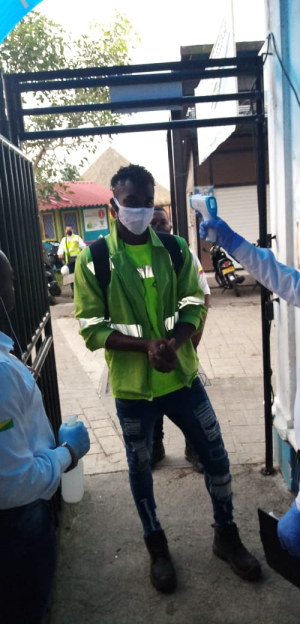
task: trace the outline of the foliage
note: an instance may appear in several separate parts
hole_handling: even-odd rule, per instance
[[[16,27],[0,46],[0,65],[5,73],[12,73],[57,70],[65,68],[93,67],[119,65],[124,65],[130,63],[130,53],[137,39],[130,23],[124,16],[116,13],[113,23],[109,26],[94,23],[87,33],[75,38],[61,27],[34,10]],[[39,188],[48,187],[51,192],[51,183],[62,179],[62,170],[67,159],[72,161],[72,153],[79,147],[94,154],[99,144],[99,137],[80,137],[71,139],[41,140],[23,143],[22,149],[33,161]],[[46,115],[41,115],[34,117],[25,116],[25,127],[28,131],[59,128],[81,127],[119,124],[119,115],[106,111]],[[89,104],[109,101],[109,91],[107,87],[98,87],[56,91],[29,93],[23,95],[24,108],[78,104]],[[79,162],[79,167],[85,163],[86,157]]]

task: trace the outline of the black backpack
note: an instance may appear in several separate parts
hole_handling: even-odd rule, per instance
[[[103,236],[90,245],[90,249],[94,264],[96,278],[103,293],[105,298],[105,318],[108,319],[109,315],[107,300],[107,290],[111,277],[111,273],[108,248],[105,238]],[[166,250],[169,252],[175,273],[178,275],[183,265],[183,259],[180,246],[175,237],[172,235],[164,233],[156,233]]]

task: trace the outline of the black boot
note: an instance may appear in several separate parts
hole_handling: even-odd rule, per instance
[[[165,450],[164,446],[163,441],[162,439],[158,439],[153,441],[152,452],[151,460],[150,464],[152,469],[154,469],[156,463],[162,460],[165,456]]]
[[[221,528],[215,527],[215,532],[213,546],[213,551],[215,555],[224,560],[228,561],[234,572],[245,580],[254,581],[258,580],[261,575],[261,568],[260,564],[256,558],[248,552],[241,541],[237,527],[235,523],[233,523]]]
[[[204,469],[199,459],[199,457],[195,450],[193,446],[187,438],[185,438],[185,459],[192,464],[196,471],[200,473],[204,473]]]
[[[171,592],[176,588],[177,582],[176,573],[171,559],[165,534],[163,530],[155,531],[144,537],[145,543],[151,557],[150,578],[152,584],[158,591],[165,592]]]

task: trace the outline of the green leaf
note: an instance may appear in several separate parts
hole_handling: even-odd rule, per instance
[[[94,23],[90,25],[87,32],[79,38],[75,38],[60,26],[36,11],[32,11],[21,21],[0,46],[0,67],[6,73],[12,73],[55,70],[66,68],[93,67],[124,65],[130,63],[130,54],[139,40],[128,19],[117,12],[110,26]],[[33,160],[38,186],[38,194],[45,198],[53,193],[53,184],[62,179],[62,175],[80,175],[76,167],[67,163],[66,156],[79,146],[93,153],[99,144],[100,137],[78,137],[74,139],[34,141],[23,143],[22,148]],[[47,115],[40,115],[33,117],[24,117],[25,129],[29,131],[87,126],[116,125],[120,122],[120,115],[106,111]],[[80,104],[89,104],[109,101],[109,88],[90,88],[31,93],[21,95],[24,108]]]

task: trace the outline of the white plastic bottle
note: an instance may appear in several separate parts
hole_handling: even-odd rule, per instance
[[[62,496],[65,502],[70,503],[76,503],[81,501],[83,497],[84,491],[84,479],[83,460],[79,459],[77,467],[66,473],[62,474],[61,482],[62,492]],[[70,427],[77,426],[77,415],[73,415],[69,417],[67,424]]]

